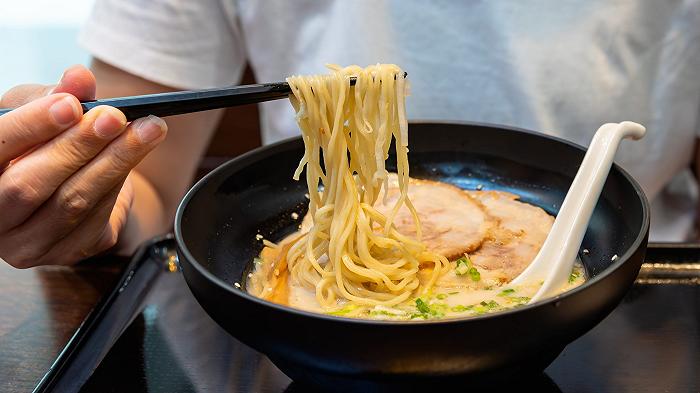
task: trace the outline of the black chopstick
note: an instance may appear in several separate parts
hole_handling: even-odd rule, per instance
[[[191,91],[181,91],[146,95],[125,97],[110,98],[90,101],[82,101],[81,105],[84,113],[97,106],[104,105],[115,107],[124,113],[129,122],[145,116],[152,115],[161,117],[202,111],[263,102],[286,98],[291,94],[291,89],[286,82],[246,85]],[[0,116],[13,110],[9,109],[0,109]],[[356,77],[349,80],[351,85],[355,85]]]
[[[255,103],[286,98],[292,93],[287,83],[271,83],[269,84],[258,84],[190,91],[182,91],[136,96],[111,98],[80,102],[84,113],[97,106],[104,105],[115,107],[124,113],[129,122],[145,116],[152,115],[161,117],[202,111]],[[0,115],[9,112],[13,109],[0,109]]]

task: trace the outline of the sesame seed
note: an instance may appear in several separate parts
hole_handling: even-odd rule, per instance
[[[241,287],[241,285],[237,282],[235,282],[234,285],[235,287],[240,289]]]
[[[585,256],[586,255],[590,254],[590,251],[587,249],[583,249],[582,252]]]
[[[615,261],[619,258],[617,254],[616,254],[612,256],[611,261]]]
[[[263,238],[264,237],[260,234],[256,234],[255,238],[257,239],[255,240],[262,240]]]

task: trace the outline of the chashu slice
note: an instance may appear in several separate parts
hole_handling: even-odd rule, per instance
[[[548,234],[555,219],[539,207],[518,201],[518,196],[512,193],[496,191],[468,191],[470,195],[481,203],[488,215],[496,219],[498,223],[478,250],[470,255],[472,262],[479,267],[491,271],[499,271],[499,281],[504,282],[510,281],[519,275],[532,261],[538,253]]]
[[[422,231],[422,240],[430,251],[443,255],[451,260],[477,249],[495,224],[484,212],[479,203],[475,202],[470,195],[457,187],[446,183],[424,180],[410,179],[408,190],[408,195],[416,210],[421,223]],[[396,173],[389,175],[389,187],[386,200],[381,196],[375,204],[375,208],[384,215],[388,217],[400,195]],[[412,215],[407,207],[401,206],[394,219],[394,224],[399,232],[414,237],[416,236],[415,223]]]
[[[486,215],[478,202],[458,187],[446,183],[424,180],[410,179],[408,191],[409,198],[412,202],[418,213],[422,229],[422,240],[430,251],[443,255],[451,260],[478,249],[496,222]],[[386,201],[382,193],[375,204],[375,208],[385,216],[389,215],[400,195],[396,173],[390,173],[389,178],[389,185]],[[415,237],[416,233],[413,217],[407,207],[402,205],[394,219],[394,225],[400,233],[408,236]],[[312,222],[311,216],[307,214],[302,222],[301,231],[306,232],[311,228]]]

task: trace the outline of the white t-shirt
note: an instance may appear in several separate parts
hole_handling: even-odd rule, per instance
[[[697,198],[697,186],[689,170],[698,133],[700,105],[700,5],[698,1],[644,1],[584,0],[573,2],[530,1],[486,2],[389,0],[385,1],[247,0],[98,0],[80,39],[82,44],[100,59],[141,77],[177,88],[192,89],[238,84],[246,61],[251,63],[259,82],[283,81],[287,75],[324,72],[325,63],[350,64],[396,63],[408,72],[412,87],[407,104],[408,118],[475,121],[511,125],[547,133],[587,146],[595,130],[603,123],[630,120],[645,124],[648,135],[640,142],[623,142],[616,160],[640,182],[652,204],[652,240],[684,240],[691,236]],[[284,100],[262,104],[263,141],[267,143],[298,134],[291,106]]]

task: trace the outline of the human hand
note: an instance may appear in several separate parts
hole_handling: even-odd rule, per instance
[[[49,264],[70,264],[113,247],[117,242],[120,230],[125,226],[134,193],[128,176],[132,169],[165,138],[167,127],[162,119],[150,116],[127,124],[125,116],[117,109],[105,106],[97,107],[83,114],[78,100],[92,100],[95,95],[95,80],[91,72],[82,66],[75,66],[67,69],[57,86],[21,85],[9,90],[0,100],[0,107],[18,108],[0,117],[0,257],[14,267],[21,268]]]

